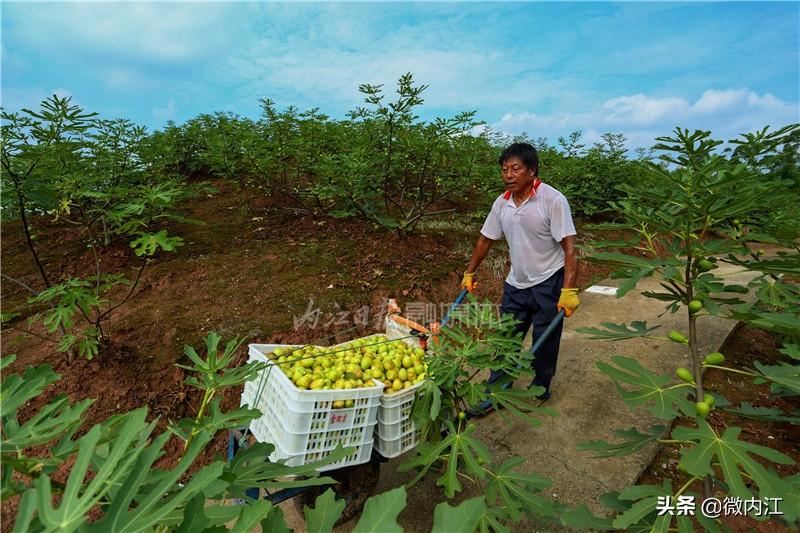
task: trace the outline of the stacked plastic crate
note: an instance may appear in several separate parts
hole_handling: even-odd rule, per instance
[[[278,366],[268,366],[257,378],[245,384],[240,403],[262,411],[262,416],[250,422],[250,430],[258,441],[273,443],[276,448],[270,460],[282,460],[292,467],[325,459],[339,445],[356,448],[351,454],[319,469],[323,471],[363,463],[369,460],[373,447],[373,435],[381,402],[383,383],[361,388],[325,390],[308,390],[297,388]],[[251,344],[249,348],[250,361],[271,362],[267,355],[278,348],[292,349],[300,346]],[[333,403],[340,400],[352,400],[352,407],[334,408]]]

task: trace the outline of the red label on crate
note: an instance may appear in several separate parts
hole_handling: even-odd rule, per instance
[[[347,421],[347,413],[343,414],[331,413],[330,423],[333,424],[339,423],[343,423]]]

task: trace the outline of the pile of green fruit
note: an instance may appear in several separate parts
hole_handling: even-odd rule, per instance
[[[278,348],[268,355],[298,388],[308,390],[350,389],[373,385],[373,382],[383,382],[387,394],[405,389],[424,379],[428,364],[423,362],[424,350],[412,347],[400,340],[391,341],[383,335],[366,339],[360,339],[335,347],[305,346],[301,348]],[[352,400],[334,401],[334,407],[352,407]]]

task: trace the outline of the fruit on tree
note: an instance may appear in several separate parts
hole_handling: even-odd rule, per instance
[[[673,341],[679,343],[688,344],[688,340],[686,338],[681,332],[674,330],[673,330],[668,333],[668,338]]]
[[[706,365],[719,365],[725,361],[725,357],[722,353],[718,352],[712,352],[705,357],[703,363]]]
[[[702,309],[703,309],[703,302],[699,300],[695,299],[692,299],[688,304],[689,313],[694,314],[698,312]]]
[[[693,383],[694,379],[692,373],[687,369],[683,367],[678,367],[675,372],[676,376],[683,381],[689,383]]]
[[[706,418],[710,411],[710,407],[709,404],[704,401],[701,401],[696,403],[696,407],[698,415],[702,418]]]
[[[705,258],[695,261],[695,269],[699,272],[706,272],[710,270],[714,267],[713,263],[709,260]]]

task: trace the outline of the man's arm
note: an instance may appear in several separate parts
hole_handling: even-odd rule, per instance
[[[577,258],[575,245],[576,243],[576,235],[571,235],[563,238],[560,242],[565,254],[564,277],[564,288],[577,288]]]
[[[470,274],[475,272],[478,268],[488,253],[495,241],[489,239],[482,234],[481,234],[475,246],[472,257],[465,273]]]

